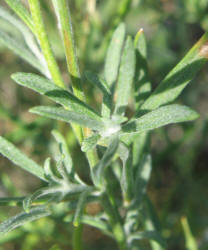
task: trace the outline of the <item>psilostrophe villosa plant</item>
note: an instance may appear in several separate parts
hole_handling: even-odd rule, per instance
[[[126,30],[124,22],[118,25],[113,34],[107,52],[102,76],[87,70],[87,64],[84,71],[80,73],[74,42],[71,17],[67,0],[51,0],[53,5],[61,38],[63,42],[68,71],[70,78],[70,88],[64,81],[58,65],[51,48],[41,10],[40,0],[28,0],[29,12],[19,0],[4,0],[16,15],[11,14],[2,4],[0,8],[0,18],[15,26],[24,39],[24,44],[16,43],[14,37],[2,29],[0,33],[0,41],[7,47],[41,73],[39,74],[18,72],[11,76],[15,83],[37,92],[53,101],[55,105],[34,107],[29,110],[35,114],[70,124],[83,153],[87,158],[90,169],[91,184],[84,182],[77,172],[70,154],[68,143],[63,134],[57,130],[53,130],[52,134],[58,145],[59,150],[54,157],[56,164],[54,168],[50,158],[46,159],[42,166],[30,159],[5,138],[0,136],[0,153],[18,166],[39,178],[45,183],[44,187],[38,188],[37,191],[25,197],[0,198],[0,204],[22,204],[23,211],[0,224],[0,231],[2,235],[21,226],[27,222],[36,220],[42,217],[53,215],[54,210],[61,204],[69,204],[64,211],[68,220],[74,227],[74,234],[73,249],[81,250],[81,231],[83,224],[87,224],[98,229],[117,242],[118,249],[126,250],[140,249],[140,240],[147,239],[153,249],[167,249],[166,243],[157,225],[152,204],[146,191],[152,168],[150,149],[150,138],[152,130],[169,124],[192,121],[198,118],[198,113],[186,106],[172,103],[194,77],[208,59],[208,33],[205,33],[186,55],[170,72],[153,92],[148,74],[147,58],[145,35],[141,28],[134,38],[126,35]],[[97,88],[102,95],[102,103],[98,112],[87,103],[87,99],[83,90],[82,84],[89,84],[93,88]],[[100,203],[101,210],[94,216],[87,214],[85,209],[86,205],[95,202]],[[130,100],[132,112],[130,116],[127,111]]]

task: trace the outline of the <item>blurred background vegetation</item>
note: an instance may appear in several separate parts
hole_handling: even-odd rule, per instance
[[[197,242],[200,250],[208,250],[208,190],[207,186],[208,176],[208,122],[208,74],[206,65],[177,101],[187,105],[198,111],[201,116],[197,121],[187,124],[173,125],[155,131],[152,138],[153,170],[148,192],[153,202],[161,222],[162,234],[167,239],[168,250],[185,249],[195,250],[187,246],[188,237],[187,229],[189,229]],[[208,28],[208,0],[96,0],[69,0],[81,70],[92,70],[102,75],[105,54],[112,32],[119,22],[124,21],[127,26],[128,34],[134,36],[140,28],[143,28],[147,38],[148,50],[148,63],[153,89],[183,56]],[[27,110],[32,106],[49,103],[48,100],[29,90],[16,85],[10,78],[11,74],[18,71],[29,72],[36,72],[31,67],[0,44],[0,134],[4,136],[18,146],[31,157],[40,163],[55,150],[50,131],[58,127],[65,135],[68,140],[76,167],[85,180],[89,179],[86,160],[81,153],[73,134],[66,125],[30,114]],[[72,226],[64,219],[63,208],[55,212],[53,218],[45,218],[16,230],[1,238],[0,239],[0,249],[10,250],[17,249],[25,250],[40,249],[70,249]],[[33,191],[41,184],[35,178],[13,166],[10,162],[0,157],[0,196],[21,196]],[[66,66],[63,47],[57,33],[55,16],[49,1],[41,0],[48,32],[52,46],[61,67],[65,80],[69,82],[66,72]],[[108,239],[95,229],[85,226],[83,238],[85,249],[116,249],[115,243]],[[89,98],[88,102],[92,105],[99,104],[101,98],[97,92],[89,86],[85,85],[85,90]],[[17,212],[16,208],[2,207],[0,211],[0,222]],[[9,26],[0,18],[0,28],[8,30],[22,42],[22,38],[14,26]],[[92,214],[99,210],[97,203],[91,206],[87,207],[87,211]],[[143,249],[151,249],[148,245]],[[183,222],[187,220],[188,225]],[[5,5],[1,0],[1,5]]]

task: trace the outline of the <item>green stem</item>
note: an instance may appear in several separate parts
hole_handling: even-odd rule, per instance
[[[74,95],[81,100],[85,101],[84,93],[82,89],[80,75],[79,67],[74,43],[73,31],[72,24],[68,2],[69,1],[63,0],[53,0],[54,8],[57,16],[62,37],[64,45],[67,64],[68,71],[71,79],[72,87]],[[81,242],[81,236],[82,230],[78,228],[74,228],[73,244],[73,248],[76,250],[82,249]],[[89,151],[86,155],[91,169],[97,164],[98,158],[96,150],[92,150],[94,151]],[[85,138],[88,134],[88,130],[82,130],[80,126],[76,125],[72,125],[80,144],[81,144],[83,139],[83,134]]]
[[[119,215],[119,211],[113,206],[109,199],[109,197],[107,193],[103,193],[102,198],[101,196],[102,202],[102,204],[105,211],[108,216],[110,225],[111,225],[114,237],[118,245],[119,250],[127,250],[126,239],[125,233],[122,224],[121,219]]]
[[[81,239],[82,237],[83,228],[83,224],[78,225],[80,226],[74,227],[73,238],[73,250],[82,250],[83,248]]]
[[[57,15],[60,29],[63,39],[68,70],[71,79],[73,91],[75,96],[82,100],[84,100],[84,93],[83,93],[81,84],[79,67],[78,65],[75,47],[74,42],[74,38],[73,33],[72,24],[68,2],[67,0],[53,0],[54,7]]]
[[[56,61],[53,54],[48,38],[44,25],[44,24],[41,12],[40,4],[39,0],[28,0],[29,2],[30,9],[32,16],[35,28],[35,33],[39,42],[46,61],[53,80],[55,84],[59,86],[64,88],[65,86],[63,81],[62,80],[61,74]]]

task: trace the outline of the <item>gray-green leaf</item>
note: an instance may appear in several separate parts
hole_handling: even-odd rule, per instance
[[[64,106],[81,114],[87,115],[95,119],[100,119],[99,115],[95,113],[95,111],[80,100],[68,91],[61,88],[57,86],[51,81],[45,78],[35,74],[27,73],[23,73],[19,72],[12,75],[12,79],[16,82],[21,85],[29,88],[39,93],[48,97],[52,100]]]
[[[104,176],[104,171],[106,167],[110,164],[115,154],[118,147],[119,142],[117,137],[115,137],[109,146],[106,150],[102,158],[94,168],[93,167],[92,174],[92,178],[94,183],[97,187],[102,188]]]
[[[49,216],[51,214],[49,210],[48,210],[44,207],[36,207],[32,209],[31,209],[29,213],[27,213],[23,212],[12,217],[5,221],[0,224],[0,234],[4,234],[15,229],[16,228],[21,226],[28,222],[30,222],[39,219],[43,217]]]
[[[127,106],[131,91],[134,77],[135,69],[135,59],[136,61],[134,46],[131,38],[129,36],[126,41],[125,45],[121,60],[121,64],[120,66],[118,80],[116,92],[116,101],[114,114],[121,115],[125,112],[126,106]]]
[[[120,63],[121,53],[125,37],[125,25],[122,23],[121,23],[114,32],[113,36],[108,49],[106,58],[105,67],[105,78],[109,86],[111,86],[116,82],[118,71],[119,65]]]
[[[96,130],[98,131],[103,129],[105,127],[104,126],[103,122],[95,120],[88,116],[83,114],[77,113],[73,111],[66,110],[62,108],[55,107],[49,106],[38,106],[31,109],[30,108],[30,112],[43,116],[54,119],[64,121],[70,123],[76,123],[82,126],[87,127],[91,129]]]
[[[144,103],[141,108],[143,110],[152,110],[157,108],[162,105],[166,104],[175,100],[186,86],[191,81],[207,60],[208,58],[206,54],[203,54],[203,47],[207,47],[208,35],[207,31],[202,37],[192,48],[187,54],[165,78],[155,90],[152,94]]]
[[[99,134],[95,134],[94,132],[94,134],[84,139],[83,143],[82,144],[81,150],[84,152],[86,152],[93,149],[96,145],[99,139],[100,139],[100,135]]]
[[[153,111],[146,114],[139,118],[129,122],[122,127],[122,131],[124,134],[127,133],[138,133],[138,134],[143,132],[161,127],[172,123],[176,123],[194,120],[195,119],[199,116],[196,112],[189,108],[185,106],[174,104],[173,105],[169,105],[162,107],[159,108]]]
[[[36,163],[31,159],[30,159],[16,148],[15,146],[4,138],[0,136],[0,153],[4,156],[6,157],[13,162],[13,163],[34,175],[43,180],[46,181],[44,174],[43,168]]]
[[[109,118],[111,113],[112,101],[111,91],[109,87],[105,81],[95,74],[89,71],[85,72],[85,74],[88,81],[93,84],[100,89],[103,94],[102,111],[102,117],[106,117]]]
[[[153,240],[157,242],[163,247],[167,246],[166,245],[165,241],[163,239],[157,231],[141,231],[143,232],[138,232],[134,233],[129,236],[129,241],[131,242],[135,240],[140,240],[144,239]]]
[[[37,58],[31,53],[27,47],[22,44],[23,43],[10,36],[5,32],[2,29],[0,32],[0,42],[2,42],[8,49],[12,50],[15,54],[19,56],[24,60],[30,64],[35,68],[39,70],[40,72],[45,73],[43,67]]]

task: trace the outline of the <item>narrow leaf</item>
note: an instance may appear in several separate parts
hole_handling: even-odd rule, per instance
[[[103,94],[104,95],[109,95],[109,96],[111,95],[111,91],[109,87],[106,82],[99,77],[99,76],[94,73],[90,71],[86,71],[85,74],[86,77],[88,81],[97,87]]]
[[[143,199],[146,192],[148,182],[150,178],[152,167],[151,155],[145,155],[143,161],[138,168],[136,175],[135,182],[135,187],[134,191],[135,197],[135,204],[140,205]]]
[[[134,46],[131,38],[129,37],[128,37],[124,48],[121,60],[121,64],[120,66],[118,80],[116,91],[116,101],[114,114],[120,115],[124,114],[126,107],[127,106],[131,91],[134,77],[135,69],[135,55]]]
[[[143,240],[141,239],[153,240],[157,242],[163,247],[167,246],[166,245],[166,244],[157,231],[141,231],[143,232],[138,232],[134,233],[129,236],[129,241],[131,242],[135,240]]]
[[[60,186],[52,186],[50,187],[42,188],[38,190],[31,195],[26,197],[23,202],[23,207],[24,209],[27,213],[30,212],[30,208],[33,202],[41,198],[47,199],[45,201],[45,204],[48,201],[52,201],[56,199],[58,197],[59,201],[60,200],[64,197],[64,191],[61,190]]]
[[[108,224],[103,220],[94,216],[84,215],[83,215],[81,219],[81,222],[96,228],[100,230],[106,234],[107,235],[112,237],[112,234],[109,227],[108,228]]]
[[[188,222],[187,217],[186,218],[185,216],[181,218],[181,222],[184,233],[186,246],[186,249],[193,250],[197,250],[198,248],[197,243],[192,233]]]
[[[148,99],[144,103],[141,108],[143,110],[152,110],[157,108],[162,105],[166,104],[175,100],[179,96],[182,91],[187,85],[194,77],[208,59],[207,51],[208,43],[208,31],[202,37],[192,48],[187,54],[165,78],[159,85]]]
[[[84,208],[85,204],[87,200],[87,197],[90,191],[91,190],[86,190],[81,194],[80,195],[79,199],[75,213],[73,222],[74,226],[78,227],[80,225],[81,221]]]
[[[95,74],[89,71],[85,72],[85,74],[88,81],[93,84],[100,89],[103,94],[102,111],[102,117],[106,117],[109,118],[111,113],[112,102],[112,98],[110,89],[106,82],[100,78]]]
[[[16,82],[22,86],[28,87],[29,88],[43,95],[47,96],[52,100],[64,106],[81,114],[85,114],[91,117],[99,120],[100,116],[96,114],[94,110],[81,101],[68,91],[61,88],[57,86],[51,81],[45,78],[35,74],[27,73],[16,73],[12,75],[12,79]]]
[[[122,176],[121,181],[121,187],[123,194],[125,203],[127,203],[124,205],[129,205],[130,200],[131,201],[133,193],[133,174],[132,161],[132,157],[130,154],[128,158],[125,162],[123,162]]]
[[[28,11],[21,2],[20,0],[4,0],[15,13],[22,19],[35,35],[35,30],[32,18],[29,12]]]
[[[30,222],[50,215],[50,211],[49,211],[44,207],[36,207],[32,209],[31,209],[29,213],[27,213],[23,212],[12,217],[0,224],[0,234],[4,234],[15,229],[16,228],[21,226],[28,222]]]
[[[118,138],[116,137],[115,139],[114,137],[111,143],[105,152],[102,158],[98,163],[92,170],[92,177],[94,184],[100,188],[102,188],[103,182],[102,184],[104,177],[104,171],[106,167],[110,164],[115,154],[118,147]]]
[[[194,120],[195,119],[199,116],[196,112],[185,106],[174,104],[173,105],[169,105],[162,107],[159,108],[153,111],[146,114],[139,118],[129,122],[122,127],[123,134],[124,133],[141,133],[150,130],[158,128],[172,123],[176,123]]]
[[[21,152],[11,143],[2,137],[0,135],[0,153],[7,158],[13,162],[13,163],[34,175],[43,180],[46,181],[44,174],[43,168],[36,163]]]
[[[136,110],[140,107],[142,103],[146,100],[149,95],[151,91],[151,85],[148,74],[147,57],[147,50],[146,41],[143,30],[142,28],[137,34],[135,38],[134,44],[136,51],[136,60],[135,85],[135,92]]]
[[[72,161],[72,159],[70,155],[66,140],[64,138],[57,130],[53,130],[52,133],[56,140],[59,144],[59,148],[61,153],[63,156],[63,161],[64,167],[66,174],[67,175],[73,178],[74,174],[73,166]]]
[[[41,52],[38,44],[37,41],[34,36],[24,23],[23,23],[17,18],[9,12],[2,6],[0,6],[0,16],[14,27],[14,25],[16,29],[18,29],[25,41],[25,49],[29,49],[38,60],[42,66],[39,70],[40,70],[41,74],[42,72],[45,76],[49,77],[50,75],[45,61]]]
[[[84,139],[83,143],[82,144],[81,150],[84,152],[86,152],[93,149],[97,144],[98,140],[100,139],[100,135],[95,133],[94,134]]]
[[[57,176],[56,177],[52,170],[50,162],[51,159],[49,158],[47,158],[44,163],[44,173],[45,177],[49,182],[54,183],[58,183],[60,180]]]
[[[100,121],[95,120],[86,115],[78,113],[71,111],[66,110],[62,108],[60,108],[49,106],[40,106],[30,109],[30,112],[40,115],[50,118],[63,121],[70,123],[76,123],[82,126],[90,128],[98,131],[103,129],[104,124]]]
[[[118,70],[120,62],[121,53],[125,37],[125,26],[122,22],[117,28],[114,33],[108,49],[107,54],[105,65],[105,79],[110,87],[111,86],[116,82],[116,81],[118,73]]]
[[[10,36],[5,32],[2,29],[0,32],[0,42],[2,42],[7,48],[11,50],[17,55],[30,64],[35,68],[44,73],[43,68],[43,67],[37,58],[22,44],[22,42],[15,39]]]

